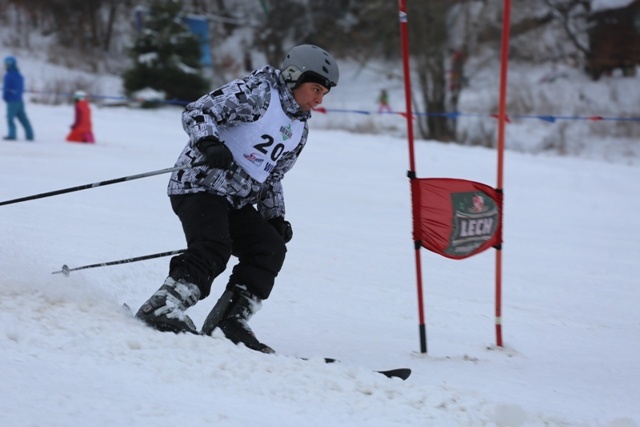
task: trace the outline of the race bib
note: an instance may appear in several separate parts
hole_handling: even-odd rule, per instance
[[[286,153],[294,150],[300,141],[304,128],[303,122],[289,118],[282,109],[278,92],[276,88],[272,86],[271,93],[271,102],[264,116],[255,122],[247,123],[240,123],[232,127],[224,127],[219,130],[220,138],[231,151],[235,162],[245,170],[252,178],[261,183],[265,181],[273,170],[279,158]]]

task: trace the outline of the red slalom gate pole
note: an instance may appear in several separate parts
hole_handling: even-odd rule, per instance
[[[415,222],[419,215],[420,198],[420,193],[417,188],[415,165],[412,102],[411,91],[411,73],[409,59],[408,28],[406,6],[406,0],[399,0],[399,16],[402,51],[404,80],[408,146],[409,150],[409,166],[408,176],[410,180],[412,203],[414,246],[417,283],[417,293],[418,303],[419,325],[420,349],[421,353],[427,353],[427,344],[426,327],[424,311],[422,282],[421,259],[420,251],[421,243],[415,240]]]
[[[503,193],[504,148],[505,146],[505,125],[507,120],[506,109],[506,104],[508,61],[510,30],[510,22],[511,0],[504,0],[503,5],[503,21],[501,49],[500,85],[498,118],[499,120],[497,150],[497,191]],[[496,341],[497,346],[503,347],[502,327],[502,245],[496,249],[496,264],[495,309],[495,319]]]

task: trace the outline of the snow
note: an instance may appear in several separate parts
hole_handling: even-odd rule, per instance
[[[458,262],[421,250],[429,353],[419,354],[418,318],[406,141],[401,137],[321,129],[331,115],[312,117],[310,141],[296,167],[284,178],[288,213],[295,234],[272,296],[250,323],[260,338],[283,355],[263,355],[235,346],[218,334],[213,338],[159,333],[142,325],[120,310],[123,302],[135,309],[161,285],[167,274],[169,257],[54,275],[65,263],[71,268],[184,248],[181,226],[171,210],[165,193],[167,174],[0,207],[0,260],[0,425],[4,427],[45,426],[329,426],[550,426],[637,427],[640,422],[640,371],[636,365],[640,353],[639,258],[640,167],[633,164],[508,151],[505,156],[505,211],[503,263],[503,348],[496,347],[494,319],[495,250]],[[180,122],[180,109],[140,110],[121,107],[93,107],[95,146],[63,142],[74,114],[71,105],[49,106],[27,102],[27,111],[36,129],[36,142],[0,142],[1,201],[171,167],[186,141]],[[416,141],[417,175],[462,178],[495,185],[497,155],[493,149]],[[195,322],[201,324],[226,284],[227,271],[214,282],[212,295],[188,311]],[[414,371],[408,381],[390,380],[371,371],[407,366]],[[511,127],[507,138],[522,141],[535,138],[529,127]],[[346,104],[338,87],[326,99],[328,108]],[[321,357],[337,357],[341,364],[325,365]]]
[[[636,0],[591,0],[591,12],[599,12],[604,10],[613,9],[624,8],[632,4]]]

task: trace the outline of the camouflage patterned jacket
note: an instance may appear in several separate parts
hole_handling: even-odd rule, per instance
[[[248,204],[256,205],[259,212],[267,219],[285,215],[285,207],[281,179],[292,168],[305,145],[307,141],[309,112],[302,111],[280,75],[280,70],[267,66],[254,72],[245,78],[232,81],[186,106],[182,116],[183,128],[189,136],[189,141],[176,162],[176,166],[204,161],[204,156],[195,146],[196,142],[207,136],[220,137],[219,129],[230,127],[240,123],[251,123],[261,120],[272,101],[281,103],[282,109],[287,116],[304,123],[302,137],[294,150],[284,153],[279,159],[267,179],[261,184],[234,162],[228,171],[202,166],[174,172],[171,177],[168,187],[168,195],[180,195],[205,191],[225,197],[233,208],[240,208]],[[272,86],[278,89],[279,99],[271,100]],[[224,141],[227,145],[233,141]]]

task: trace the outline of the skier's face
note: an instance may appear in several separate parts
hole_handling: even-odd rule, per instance
[[[293,90],[293,94],[296,101],[300,106],[303,111],[309,111],[321,104],[324,96],[328,93],[328,89],[322,85],[314,82],[305,82],[295,89]]]

